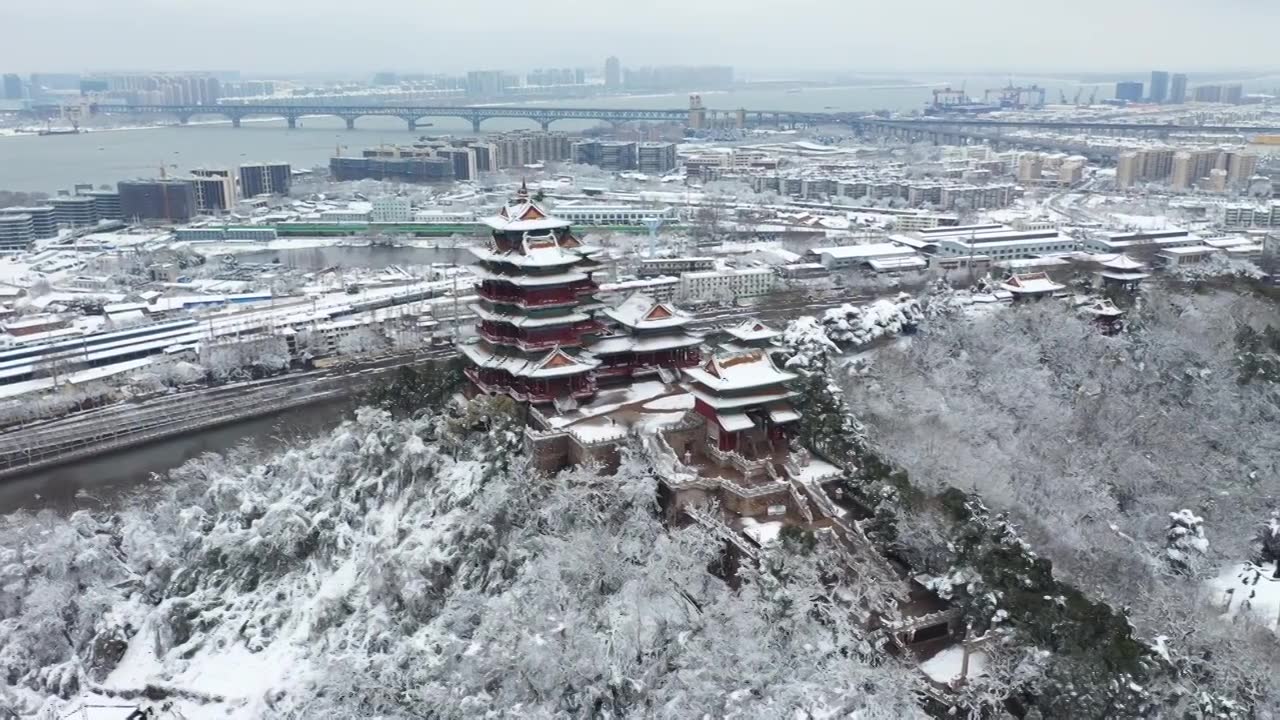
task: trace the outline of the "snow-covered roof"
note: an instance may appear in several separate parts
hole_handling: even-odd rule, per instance
[[[697,386],[688,388],[689,393],[710,407],[718,411],[732,410],[740,408],[765,407],[788,400],[796,394],[786,390],[763,389],[753,395],[735,396],[721,396],[709,393]]]
[[[505,263],[521,267],[551,267],[571,265],[583,260],[583,256],[564,250],[558,246],[552,237],[535,242],[530,242],[531,238],[525,236],[523,253],[514,251],[500,252],[488,248],[474,247],[469,248],[470,252],[479,260],[483,262]]]
[[[1096,317],[1109,317],[1113,318],[1123,315],[1123,311],[1118,308],[1110,299],[1100,299],[1086,305],[1082,309],[1086,312]]]
[[[743,342],[749,342],[767,340],[779,336],[780,332],[757,320],[746,320],[738,325],[725,329],[726,333]]]
[[[790,404],[778,404],[769,408],[769,416],[771,421],[776,424],[782,424],[797,421],[801,419],[801,415]]]
[[[1063,289],[1065,286],[1054,282],[1044,273],[1032,273],[1020,275],[1012,275],[1000,285],[1003,289],[1016,294],[1021,293],[1026,294],[1049,293]]]
[[[1123,253],[1117,254],[1096,256],[1095,260],[1101,266],[1112,270],[1125,271],[1140,271],[1145,269],[1146,265],[1134,259]]]
[[[924,258],[916,257],[890,257],[888,258],[874,258],[869,260],[868,263],[872,269],[879,272],[886,271],[920,268],[924,268],[928,266],[928,262]]]
[[[479,279],[483,280],[508,283],[522,287],[566,284],[583,281],[588,279],[586,274],[579,272],[573,271],[539,275],[529,275],[521,274],[515,275],[492,272],[481,267],[473,267],[472,271]]]
[[[591,352],[596,355],[608,355],[626,352],[655,352],[693,346],[700,344],[704,338],[698,335],[683,333],[669,334],[650,337],[633,337],[628,335],[607,337],[597,341],[590,346]]]
[[[744,413],[723,413],[717,415],[717,422],[723,430],[730,432],[736,432],[753,428],[755,425],[754,421]]]
[[[846,259],[851,258],[860,258],[867,259],[879,257],[888,257],[912,255],[914,251],[910,248],[891,242],[889,243],[880,243],[820,248],[813,249],[811,253],[815,255],[826,255],[836,258]]]
[[[677,328],[687,324],[691,318],[670,304],[656,302],[648,295],[641,293],[634,293],[616,307],[603,309],[604,314],[623,325],[635,329],[655,329]]]
[[[563,315],[543,316],[516,315],[499,313],[488,310],[482,305],[477,304],[469,306],[471,310],[483,320],[510,324],[517,327],[545,327],[590,321],[590,317],[586,314],[575,312]]]
[[[519,356],[507,356],[495,354],[483,344],[474,342],[460,345],[461,352],[477,365],[487,369],[503,370],[514,376],[543,378],[569,376],[585,373],[598,367],[599,361],[588,355],[574,356],[557,347],[540,358],[530,359]]]
[[[569,222],[552,216],[529,197],[527,187],[523,184],[512,202],[501,208],[495,216],[483,218],[481,222],[495,230],[503,232],[529,232],[569,227]]]
[[[778,385],[797,378],[795,374],[782,371],[775,366],[769,354],[760,350],[752,350],[745,352],[711,357],[702,366],[684,370],[685,374],[697,383],[715,392],[742,390]]]
[[[1190,256],[1205,255],[1218,252],[1215,248],[1199,245],[1201,246],[1171,247],[1162,249],[1159,254],[1169,256]]]

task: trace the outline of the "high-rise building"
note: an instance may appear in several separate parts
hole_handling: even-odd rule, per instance
[[[1121,189],[1126,189],[1131,187],[1140,179],[1142,170],[1142,159],[1137,151],[1125,151],[1120,154],[1117,165],[1116,178],[1116,186]]]
[[[637,143],[631,142],[609,141],[597,141],[593,140],[573,143],[573,162],[581,164],[595,165],[606,171],[617,172],[637,169]]]
[[[1221,85],[1205,85],[1195,87],[1193,97],[1196,102],[1207,102],[1212,103],[1221,102],[1223,89]]]
[[[164,179],[154,180],[120,181],[118,185],[122,213],[126,219],[153,220],[167,220],[173,222],[188,222],[197,212],[195,189],[193,183],[187,180]]]
[[[476,97],[496,97],[504,94],[508,88],[515,87],[518,83],[517,78],[510,74],[495,70],[486,71],[468,71],[467,76],[466,95]]]
[[[477,165],[475,150],[468,147],[448,147],[436,149],[436,156],[447,159],[453,164],[453,176],[455,180],[464,181],[477,180],[479,171]]]
[[[1222,97],[1222,102],[1232,104],[1241,104],[1243,101],[1243,87],[1240,83],[1223,86]]]
[[[124,216],[121,207],[119,194],[115,191],[99,190],[89,190],[79,194],[93,199],[95,211],[98,217],[103,220],[123,220]]]
[[[497,152],[497,147],[492,143],[488,142],[470,141],[467,146],[472,153],[475,163],[475,168],[478,173],[493,172],[498,169]]]
[[[571,139],[567,134],[555,131],[539,132],[524,132],[518,131],[490,137],[490,141],[496,149],[497,168],[515,168],[533,164],[569,160],[571,156]]]
[[[50,199],[49,204],[53,207],[56,221],[59,226],[76,228],[94,225],[99,221],[93,197],[84,196],[65,196]]]
[[[335,181],[346,181],[366,179],[389,180],[417,183],[449,182],[453,180],[453,164],[451,159],[426,155],[406,155],[399,157],[330,157],[330,173]]]
[[[1169,93],[1169,73],[1165,71],[1153,71],[1151,74],[1150,97],[1151,102],[1156,103],[1162,103],[1167,100]]]
[[[1213,170],[1218,169],[1224,155],[1220,149],[1205,149],[1203,150],[1177,151],[1174,155],[1173,168],[1170,181],[1171,187],[1176,190],[1187,190],[1198,181],[1203,178],[1209,177]]]
[[[1248,182],[1256,173],[1258,161],[1258,156],[1252,153],[1238,152],[1230,152],[1227,163],[1228,183],[1232,185],[1242,185]]]
[[[676,147],[674,143],[652,142],[639,143],[637,150],[637,168],[639,172],[651,175],[660,175],[668,173],[677,167]]]
[[[27,214],[7,214],[0,216],[0,253],[15,253],[29,250],[35,237],[32,217]]]
[[[22,99],[24,94],[23,89],[23,84],[20,76],[16,74],[10,73],[3,76],[3,97],[6,99]]]
[[[0,208],[0,216],[13,215],[27,215],[31,217],[32,221],[34,237],[38,239],[54,238],[58,236],[57,220],[54,208],[50,206],[34,206],[32,207],[16,207]]]
[[[241,165],[239,169],[240,183],[240,196],[247,199],[263,195],[285,195],[290,191],[292,174],[291,167],[288,163],[257,163]]]
[[[1123,81],[1116,84],[1115,97],[1119,100],[1134,102],[1140,102],[1143,98],[1143,83],[1136,81]]]
[[[1228,171],[1220,169],[1214,169],[1209,172],[1206,180],[1205,187],[1208,191],[1218,193],[1225,193],[1228,183]]]
[[[1039,153],[1025,153],[1018,157],[1018,168],[1017,177],[1019,182],[1026,183],[1030,183],[1035,182],[1041,179],[1043,167],[1043,156]]]
[[[605,85],[607,89],[620,89],[622,86],[622,70],[620,61],[616,56],[612,56],[606,59],[605,66]]]
[[[1187,75],[1183,73],[1177,73],[1172,75],[1171,86],[1168,99],[1168,102],[1174,104],[1181,104],[1186,102],[1187,96]]]
[[[218,214],[227,212],[235,206],[236,199],[235,178],[229,171],[204,171],[206,174],[197,174],[197,170],[192,172],[194,176],[190,181],[193,187],[197,211],[207,214]]]

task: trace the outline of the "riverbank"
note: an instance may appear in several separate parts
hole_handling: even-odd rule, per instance
[[[0,434],[0,512],[45,507],[65,510],[105,501],[127,487],[143,484],[155,473],[165,473],[198,454],[229,449],[246,440],[256,441],[282,420],[297,417],[311,430],[331,428],[372,384],[405,365],[435,360],[438,353],[383,358],[339,369],[276,377],[254,382],[203,389],[155,399],[141,405],[129,403],[108,406]],[[315,418],[328,418],[329,422],[315,424]]]

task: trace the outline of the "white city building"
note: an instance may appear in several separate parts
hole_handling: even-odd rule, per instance
[[[776,276],[771,268],[754,268],[739,270],[718,270],[683,273],[680,278],[680,298],[685,302],[695,303],[718,302],[728,302],[738,298],[760,296],[768,293],[773,289]]]
[[[401,196],[384,196],[373,199],[370,215],[371,221],[375,223],[407,223],[413,221],[413,212],[409,198]]]

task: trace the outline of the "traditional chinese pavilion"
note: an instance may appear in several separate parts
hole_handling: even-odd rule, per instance
[[[724,332],[730,339],[723,344],[724,349],[733,352],[756,349],[772,350],[776,339],[781,336],[781,332],[755,319],[748,319],[737,325],[725,329]]]
[[[592,275],[600,265],[590,257],[597,249],[586,247],[572,234],[569,222],[553,217],[530,199],[524,184],[512,202],[484,221],[492,230],[492,240],[486,247],[470,249],[478,262],[476,267],[478,304],[471,306],[478,318],[478,339],[459,347],[471,365],[465,372],[478,392],[507,394],[516,400],[572,407],[577,402],[596,394],[594,371],[600,362],[580,351],[587,339],[602,328],[589,314],[597,284]]]
[[[637,292],[615,307],[604,309],[601,314],[616,325],[617,333],[597,340],[591,347],[591,351],[601,363],[596,373],[601,381],[627,381],[636,377],[658,374],[666,376],[664,380],[675,381],[680,369],[697,365],[701,359],[699,347],[703,339],[702,335],[688,332],[685,328],[692,318],[668,303],[656,302],[649,296]]]
[[[1001,284],[1000,288],[1011,293],[1015,301],[1038,300],[1051,296],[1058,291],[1063,290],[1065,286],[1055,282],[1044,272],[1020,274],[1012,274]]]
[[[1101,269],[1097,274],[1103,288],[1132,292],[1136,291],[1141,281],[1149,277],[1146,265],[1124,254],[1097,257],[1097,262]]]
[[[694,411],[705,420],[708,447],[721,452],[734,452],[748,459],[766,459],[788,452],[788,426],[801,418],[789,401],[793,394],[786,386],[796,375],[778,369],[767,352],[758,349],[729,355],[712,357],[698,367],[684,370],[688,380],[687,389],[695,398]]]

